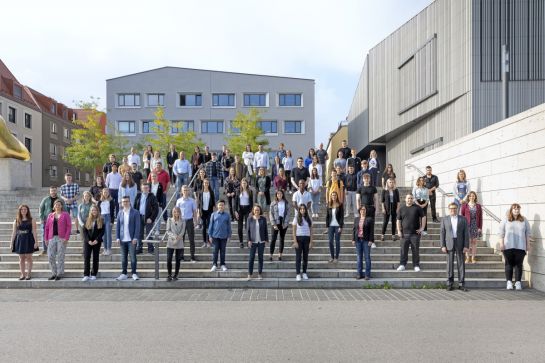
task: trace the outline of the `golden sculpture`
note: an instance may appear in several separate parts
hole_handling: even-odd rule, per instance
[[[0,158],[10,158],[28,161],[31,157],[29,152],[25,146],[15,137],[13,136],[6,123],[4,119],[0,115]]]

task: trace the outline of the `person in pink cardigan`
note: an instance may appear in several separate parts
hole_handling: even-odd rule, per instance
[[[468,202],[463,204],[461,208],[461,215],[465,217],[467,221],[469,227],[470,241],[470,246],[469,250],[466,255],[465,263],[476,263],[477,241],[482,235],[482,208],[480,204],[479,205],[477,199],[477,195],[474,191],[470,191],[468,195]]]
[[[48,257],[52,275],[48,280],[60,280],[64,274],[64,263],[66,247],[71,233],[71,219],[69,213],[63,210],[63,206],[62,201],[58,200],[54,203],[53,208],[54,212],[50,213],[47,218],[44,231],[44,237],[45,243],[48,247]]]

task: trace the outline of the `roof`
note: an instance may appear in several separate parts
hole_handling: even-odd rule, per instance
[[[38,104],[28,88],[20,83],[17,79],[1,59],[0,60],[0,94],[5,97],[39,111],[41,110]],[[21,98],[14,96],[14,85],[20,86],[21,90]]]
[[[207,72],[222,73],[242,75],[256,76],[265,77],[282,78],[289,79],[295,79],[309,81],[316,81],[313,79],[303,78],[268,75],[257,74],[245,73],[234,72],[224,71],[211,70],[203,69],[187,68],[181,67],[165,66],[163,67],[157,68],[149,70],[138,72],[122,76],[107,79],[106,81],[108,81],[136,75],[155,71],[169,68],[174,69],[180,70],[199,71]]]

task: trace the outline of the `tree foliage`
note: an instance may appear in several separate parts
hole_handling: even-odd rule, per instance
[[[232,122],[232,126],[236,131],[230,128],[228,132],[229,136],[226,138],[229,150],[230,150],[232,155],[241,155],[245,150],[247,144],[251,145],[253,151],[256,151],[258,145],[262,145],[267,146],[269,142],[267,139],[263,138],[264,133],[259,125],[259,121],[261,121],[261,114],[259,110],[255,108],[251,108],[247,114],[240,112],[238,112],[235,118]]]
[[[106,126],[110,131],[107,135],[103,132],[100,120],[103,113],[98,110],[98,100],[91,98],[91,101],[80,101],[76,103],[76,106],[86,111],[82,114],[86,115],[85,119],[77,119],[72,122],[79,127],[72,129],[71,143],[66,149],[65,160],[72,165],[79,169],[86,170],[94,170],[108,160],[108,154],[120,154],[126,151],[127,143],[126,138],[118,134],[112,126],[108,124]]]
[[[163,107],[158,107],[154,113],[155,118],[150,128],[150,134],[145,139],[147,143],[151,144],[154,150],[159,150],[162,156],[169,152],[169,145],[171,144],[175,145],[177,151],[185,151],[186,157],[190,156],[196,146],[203,147],[204,143],[200,140],[196,139],[196,133],[193,131],[183,131],[183,121],[170,121],[165,119]]]

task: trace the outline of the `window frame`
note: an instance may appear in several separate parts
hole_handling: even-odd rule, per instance
[[[165,107],[165,93],[146,93],[146,107],[154,108],[159,107]],[[158,101],[156,105],[151,105],[149,102],[150,95],[151,96],[156,96]],[[162,104],[160,101],[162,97]]]
[[[140,93],[119,93],[115,95],[117,95],[116,104],[117,108],[141,108],[142,102]],[[138,96],[138,105],[129,105],[130,106],[124,105],[126,104],[125,99],[126,96],[131,96],[135,97],[134,99],[134,103],[136,104],[136,97],[134,96]],[[123,104],[121,104],[120,99],[121,101],[121,97],[123,97]]]
[[[261,124],[264,123],[271,123],[271,126],[274,122],[276,131],[272,132],[267,132],[262,128],[264,135],[278,135],[278,120],[261,120],[257,122],[258,125],[261,129]]]
[[[24,136],[24,144],[28,151],[32,154],[32,149],[33,147],[32,142],[32,138],[30,137]],[[29,141],[30,147],[30,149],[28,145],[27,146],[27,141]]]
[[[249,92],[247,93],[243,93],[243,103],[242,107],[250,108],[251,107],[269,107],[269,94],[266,92]],[[264,98],[264,104],[262,105],[254,105],[248,104],[246,103],[246,99],[247,95],[248,97],[255,96],[263,96]]]
[[[201,120],[201,129],[200,127],[201,134],[224,134],[225,130],[224,124],[224,120]],[[221,124],[221,132],[215,131],[217,132],[209,132],[208,129],[208,125],[215,122],[216,124],[216,131],[217,129],[217,125],[220,124]],[[207,125],[206,127],[206,131],[204,131],[204,125]]]
[[[25,112],[24,115],[25,115],[24,120],[24,124],[25,128],[32,129],[32,115],[28,113]]]
[[[284,134],[293,135],[297,135],[304,134],[304,121],[302,120],[285,120],[284,123],[283,132]],[[290,132],[286,131],[286,127],[288,123],[299,123],[299,127],[300,131],[298,133],[297,131],[297,127],[295,127],[295,132]]]
[[[8,122],[15,124],[17,123],[17,109],[11,106],[8,106]],[[12,110],[13,112],[13,118],[12,115]]]
[[[304,103],[303,94],[302,92],[280,92],[282,93],[278,93],[278,107],[283,107],[290,108],[288,107],[295,108],[300,108],[304,107]],[[300,104],[298,105],[282,105],[281,102],[283,96],[287,96],[290,95],[299,96],[300,100]]]
[[[237,102],[237,100],[236,93],[212,93],[211,106],[213,108],[236,108]],[[232,96],[233,101],[232,105],[221,105],[219,104],[220,96],[227,96],[229,101]],[[218,106],[217,104],[216,106],[214,101],[215,97],[218,97]]]
[[[117,123],[117,132],[124,135],[135,135],[136,133],[136,121],[132,120],[118,120]],[[129,125],[129,130],[130,131],[126,132],[121,131],[120,126],[121,123],[128,123]],[[131,133],[130,127],[131,123],[133,125],[133,129]]]
[[[177,108],[202,108],[203,106],[203,96],[201,92],[178,92],[177,95],[177,102],[176,104]],[[184,96],[192,96],[199,97],[200,101],[200,105],[181,105],[181,97]],[[195,100],[197,99],[196,97]]]

